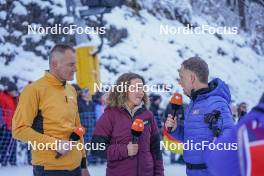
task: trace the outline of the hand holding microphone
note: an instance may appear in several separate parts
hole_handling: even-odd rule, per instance
[[[57,151],[56,149],[57,155],[55,157],[56,159],[60,157],[61,156],[65,155],[71,150],[70,147],[71,143],[70,141],[62,140],[58,140],[57,143]]]
[[[173,112],[174,110],[173,116],[172,116],[169,114],[167,119],[165,123],[165,127],[167,128],[168,132],[172,132],[171,131],[176,129],[177,125],[177,119],[175,119],[176,113],[181,107],[183,103],[182,96],[182,95],[178,93],[174,93],[172,97],[171,98],[170,102]]]
[[[58,149],[59,148],[56,152],[57,152],[57,155],[54,157],[57,159],[61,157],[61,156],[66,154],[72,149],[71,145],[71,141],[78,141],[82,136],[83,138],[83,136],[85,132],[85,128],[83,127],[78,127],[76,128],[75,128],[73,132],[71,134],[69,138],[69,141],[61,140],[59,140],[59,145]]]
[[[138,144],[132,144],[132,142],[128,142],[130,143],[127,145],[128,152],[128,156],[133,157],[131,156],[135,156],[138,152]]]
[[[167,119],[165,123],[165,127],[168,131],[169,132],[174,131],[177,127],[177,118],[174,117],[170,114],[169,113]]]
[[[142,119],[135,119],[135,120],[132,125],[131,127],[132,141],[133,142],[130,142],[127,146],[128,152],[128,156],[133,156],[137,154],[138,152],[138,143],[137,145],[138,139],[144,130],[144,123]]]

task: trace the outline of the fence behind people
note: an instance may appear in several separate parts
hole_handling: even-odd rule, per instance
[[[11,129],[10,129],[6,123],[6,118],[8,117],[12,117],[14,112],[7,109],[1,109],[0,107],[0,162],[1,166],[5,166],[12,165],[12,166],[19,165],[24,165],[31,164],[31,153],[28,149],[28,144],[24,143],[13,138],[12,137]],[[96,122],[95,112],[85,112],[84,113],[80,113],[80,117],[82,125],[86,128],[86,132],[84,136],[84,139],[86,143],[90,142],[92,133],[94,129]],[[96,158],[92,157],[92,156],[88,156],[88,161],[88,162],[92,163],[96,162]],[[89,151],[87,151],[87,154],[89,155]]]
[[[17,158],[16,154],[17,148],[17,141],[12,138],[11,127],[10,119],[13,115],[14,112],[10,110],[6,109],[0,109],[0,151],[0,160],[1,166],[13,165],[13,166],[17,164]]]

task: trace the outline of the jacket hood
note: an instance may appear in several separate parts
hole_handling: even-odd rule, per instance
[[[197,100],[199,99],[203,99],[208,97],[211,96],[219,96],[223,98],[229,103],[231,102],[231,96],[230,91],[228,86],[225,82],[218,78],[213,79],[209,84],[208,83],[210,91],[204,94],[199,95],[197,96]]]

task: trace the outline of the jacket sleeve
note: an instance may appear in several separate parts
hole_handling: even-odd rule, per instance
[[[231,128],[233,129],[226,131],[224,135],[222,135],[217,139],[215,143],[216,145],[221,144],[231,144],[233,150],[216,150],[218,149],[212,150],[206,150],[204,156],[207,167],[209,172],[214,174],[214,176],[220,176],[224,175],[227,176],[240,175],[239,156],[237,149],[237,132],[235,128]]]
[[[234,125],[234,123],[232,119],[232,114],[229,106],[225,100],[221,100],[220,98],[217,102],[217,99],[214,100],[216,101],[212,103],[212,110],[219,110],[221,113],[221,117],[219,121],[218,119],[218,126],[222,131],[221,135],[226,133],[227,131],[231,130]]]
[[[163,160],[162,156],[162,152],[160,148],[160,142],[161,140],[159,131],[157,127],[157,125],[153,116],[152,115],[151,132],[151,139],[150,148],[151,152],[154,162],[154,175],[157,176],[163,176],[164,174]]]
[[[96,156],[103,158],[107,158],[108,161],[122,160],[128,157],[127,145],[125,144],[110,144],[112,131],[114,125],[111,121],[109,116],[109,112],[106,110],[96,123],[96,126],[92,136],[91,142],[92,144],[91,145],[97,146],[101,146],[103,147],[99,150],[93,150],[93,148],[92,147],[91,153]]]
[[[13,137],[19,140],[26,142],[30,141],[31,142],[42,143],[46,144],[50,143],[54,143],[56,142],[56,138],[40,133],[36,131],[32,128],[32,125],[34,120],[37,115],[39,108],[39,96],[37,91],[32,85],[28,85],[23,91],[20,96],[18,105],[15,112],[14,116],[12,120],[12,133]]]

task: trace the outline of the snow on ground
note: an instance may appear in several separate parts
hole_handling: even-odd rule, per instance
[[[0,168],[0,175],[3,176],[8,176],[12,175],[17,176],[33,176],[32,171],[32,166],[20,166],[18,167],[10,167]],[[165,175],[168,176],[186,176],[185,171],[185,166],[177,164],[173,164],[175,165],[169,165],[165,166]],[[105,170],[106,166],[105,165],[101,165],[99,166],[90,166],[89,169],[91,176],[104,176],[105,174]]]
[[[33,176],[32,171],[32,166],[20,166],[16,167],[10,167],[0,168],[0,175],[3,176],[17,175],[22,176]],[[180,164],[176,164],[172,165],[169,165],[165,166],[165,175],[168,176],[186,176],[185,171],[185,166],[179,165]],[[99,166],[89,166],[89,169],[91,176],[104,176],[105,174],[105,170],[106,166],[105,165],[101,165]]]
[[[32,166],[28,166],[22,165],[23,166],[13,167],[9,166],[9,167],[0,168],[0,175],[3,176],[7,176],[11,175],[18,176],[32,176]],[[172,164],[174,165],[169,164],[169,160],[168,156],[165,156],[164,159],[165,175],[168,176],[186,176],[185,171],[185,165],[176,164]],[[91,176],[104,176],[105,174],[106,165],[95,165],[97,166],[92,165],[88,167],[88,168],[90,172]]]
[[[33,176],[32,171],[32,166],[20,166],[18,167],[10,167],[0,168],[0,175],[3,176],[9,176],[10,174],[16,176]],[[105,174],[105,166],[101,165],[103,166],[93,166],[89,168],[89,169],[91,176],[104,176]]]

